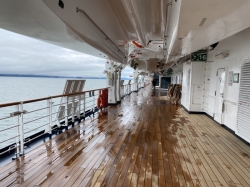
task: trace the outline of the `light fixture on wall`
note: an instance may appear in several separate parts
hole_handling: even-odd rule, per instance
[[[223,59],[229,56],[229,52],[222,52],[216,55],[215,56],[216,59]]]

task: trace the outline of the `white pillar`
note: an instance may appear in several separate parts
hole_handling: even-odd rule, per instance
[[[108,104],[116,104],[117,102],[117,72],[116,74],[115,69],[114,65],[115,67],[114,61],[113,63],[110,59],[109,61],[107,61],[105,66],[106,68],[107,77],[106,78],[107,87],[109,87],[108,96]]]
[[[134,73],[134,80],[136,91],[138,91],[138,78],[139,74],[138,70],[135,70]]]
[[[119,71],[115,74],[117,74],[117,87],[116,92],[117,90],[116,94],[117,98],[117,102],[120,102],[121,100],[121,71]]]
[[[144,84],[145,78],[145,76],[142,76],[141,81],[141,87],[144,87],[145,83]]]

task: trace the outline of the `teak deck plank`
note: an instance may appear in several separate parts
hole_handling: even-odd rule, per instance
[[[24,156],[0,168],[0,186],[49,186],[53,187],[72,186],[87,186],[91,187],[110,186],[139,187],[143,186],[154,187],[158,186],[162,187],[189,186],[200,187],[220,186],[237,187],[250,186],[250,147],[235,136],[217,124],[205,115],[189,114],[180,106],[171,104],[166,97],[166,92],[161,92],[157,90],[155,96],[150,95],[152,91],[150,86],[123,98],[120,105],[108,107],[107,114],[97,115],[77,125],[39,146]]]
[[[213,146],[213,150],[214,148],[216,152],[217,150],[217,154],[210,155],[212,159],[214,157],[220,163],[221,167],[218,167],[217,163],[216,166],[217,166],[216,168],[220,169],[221,174],[223,175],[229,186],[236,186],[237,182],[238,184],[240,179],[241,180],[241,184],[243,184],[246,186],[250,183],[245,182],[245,180],[249,180],[248,176],[243,179],[240,174],[241,172],[240,170],[239,172],[235,171],[236,164],[235,167],[232,167],[232,162],[228,162],[226,158],[231,152],[225,149],[221,146],[217,144]],[[211,139],[209,143],[213,144],[213,140],[212,142]],[[218,149],[222,150],[224,151],[218,151]],[[227,144],[223,144],[224,147]],[[235,158],[234,161],[237,161]],[[228,176],[230,177],[228,180]],[[242,175],[245,176],[245,174]],[[220,168],[222,167],[223,169]],[[224,173],[226,172],[227,174]],[[224,153],[224,157],[223,155]],[[244,168],[243,169],[244,171]]]

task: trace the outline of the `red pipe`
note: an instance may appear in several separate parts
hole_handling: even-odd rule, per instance
[[[132,41],[133,44],[139,48],[143,48],[143,46],[137,42],[136,41]]]

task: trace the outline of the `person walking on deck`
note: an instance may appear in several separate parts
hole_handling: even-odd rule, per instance
[[[156,82],[156,81],[157,80],[153,79],[152,84],[155,91]]]

